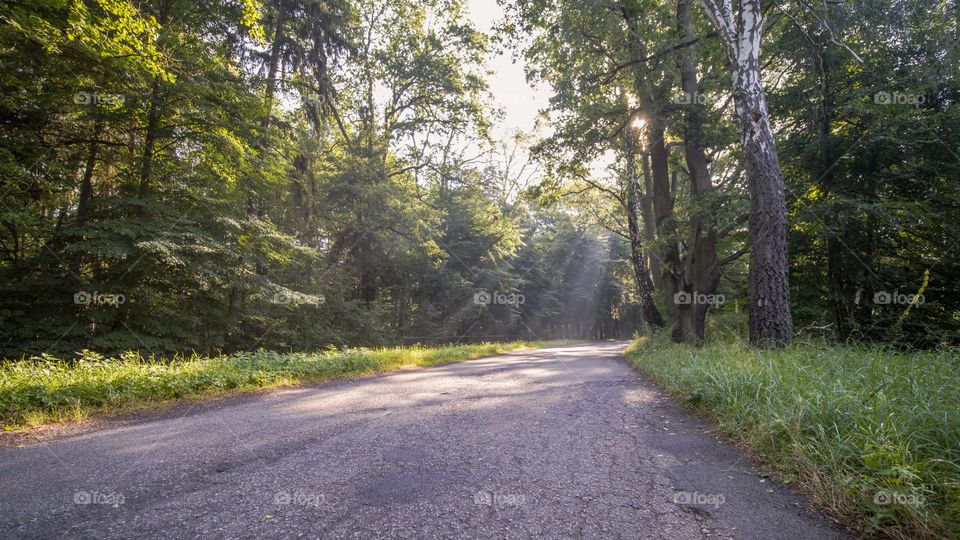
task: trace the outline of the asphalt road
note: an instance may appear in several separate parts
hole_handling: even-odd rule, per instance
[[[185,406],[93,432],[19,448],[0,448],[0,538],[251,538],[255,537],[392,538],[840,538],[844,535],[809,509],[801,497],[763,476],[739,449],[710,435],[709,428],[636,374],[620,355],[625,343],[601,343],[553,348]]]

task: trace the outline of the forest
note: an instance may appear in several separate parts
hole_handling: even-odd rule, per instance
[[[490,34],[474,28],[461,1],[235,0],[212,1],[34,0],[1,7],[0,241],[0,351],[5,356],[141,349],[155,353],[322,349],[327,347],[545,338],[626,338],[645,329],[667,328],[679,342],[702,343],[711,331],[750,334],[755,342],[786,343],[799,334],[927,348],[956,342],[960,333],[960,268],[956,255],[958,192],[958,8],[951,1],[773,2],[762,6],[762,29],[713,15],[689,2],[522,0],[503,4],[504,15]],[[486,82],[485,58],[497,50],[524,62],[528,80],[549,90],[549,105],[528,132],[493,133],[499,110]],[[739,40],[748,38],[763,55],[738,65]]]

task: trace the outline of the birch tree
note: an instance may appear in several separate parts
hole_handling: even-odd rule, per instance
[[[759,0],[739,0],[739,15],[735,18],[733,0],[701,0],[707,15],[718,34],[729,60],[735,109],[735,121],[740,128],[742,145],[746,160],[747,182],[750,195],[749,229],[751,244],[749,275],[749,337],[752,344],[764,346],[784,344],[791,341],[794,335],[789,299],[789,281],[787,251],[787,226],[784,179],[780,166],[761,80],[760,49],[763,19]]]

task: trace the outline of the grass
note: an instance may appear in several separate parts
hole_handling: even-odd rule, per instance
[[[4,430],[24,429],[50,423],[84,419],[94,413],[120,412],[182,400],[195,399],[245,391],[325,381],[337,378],[430,365],[494,355],[509,351],[548,345],[546,341],[441,346],[432,348],[404,347],[377,349],[354,349],[337,352],[303,353],[282,353],[261,351],[211,357],[196,355],[171,359],[144,358],[137,353],[128,353],[116,358],[106,358],[84,350],[76,361],[66,361],[46,356],[0,363],[0,423]]]
[[[960,538],[960,368],[955,350],[908,353],[857,346],[836,346],[823,343],[799,343],[780,350],[756,350],[736,338],[698,348],[673,344],[661,336],[637,340],[626,352],[632,363],[688,406],[713,417],[725,433],[756,451],[784,480],[805,489],[821,507],[850,523],[866,536],[887,536],[897,538]]]

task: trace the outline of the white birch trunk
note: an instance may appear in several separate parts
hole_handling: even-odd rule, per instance
[[[759,0],[741,0],[739,7],[739,27],[734,16],[732,0],[701,0],[709,18],[716,29],[727,53],[731,71],[736,121],[741,131],[751,203],[749,224],[751,243],[749,278],[749,330],[751,343],[763,346],[785,344],[793,339],[793,327],[789,301],[789,283],[786,236],[787,230],[784,181],[777,154],[761,81],[760,48],[763,21]]]

